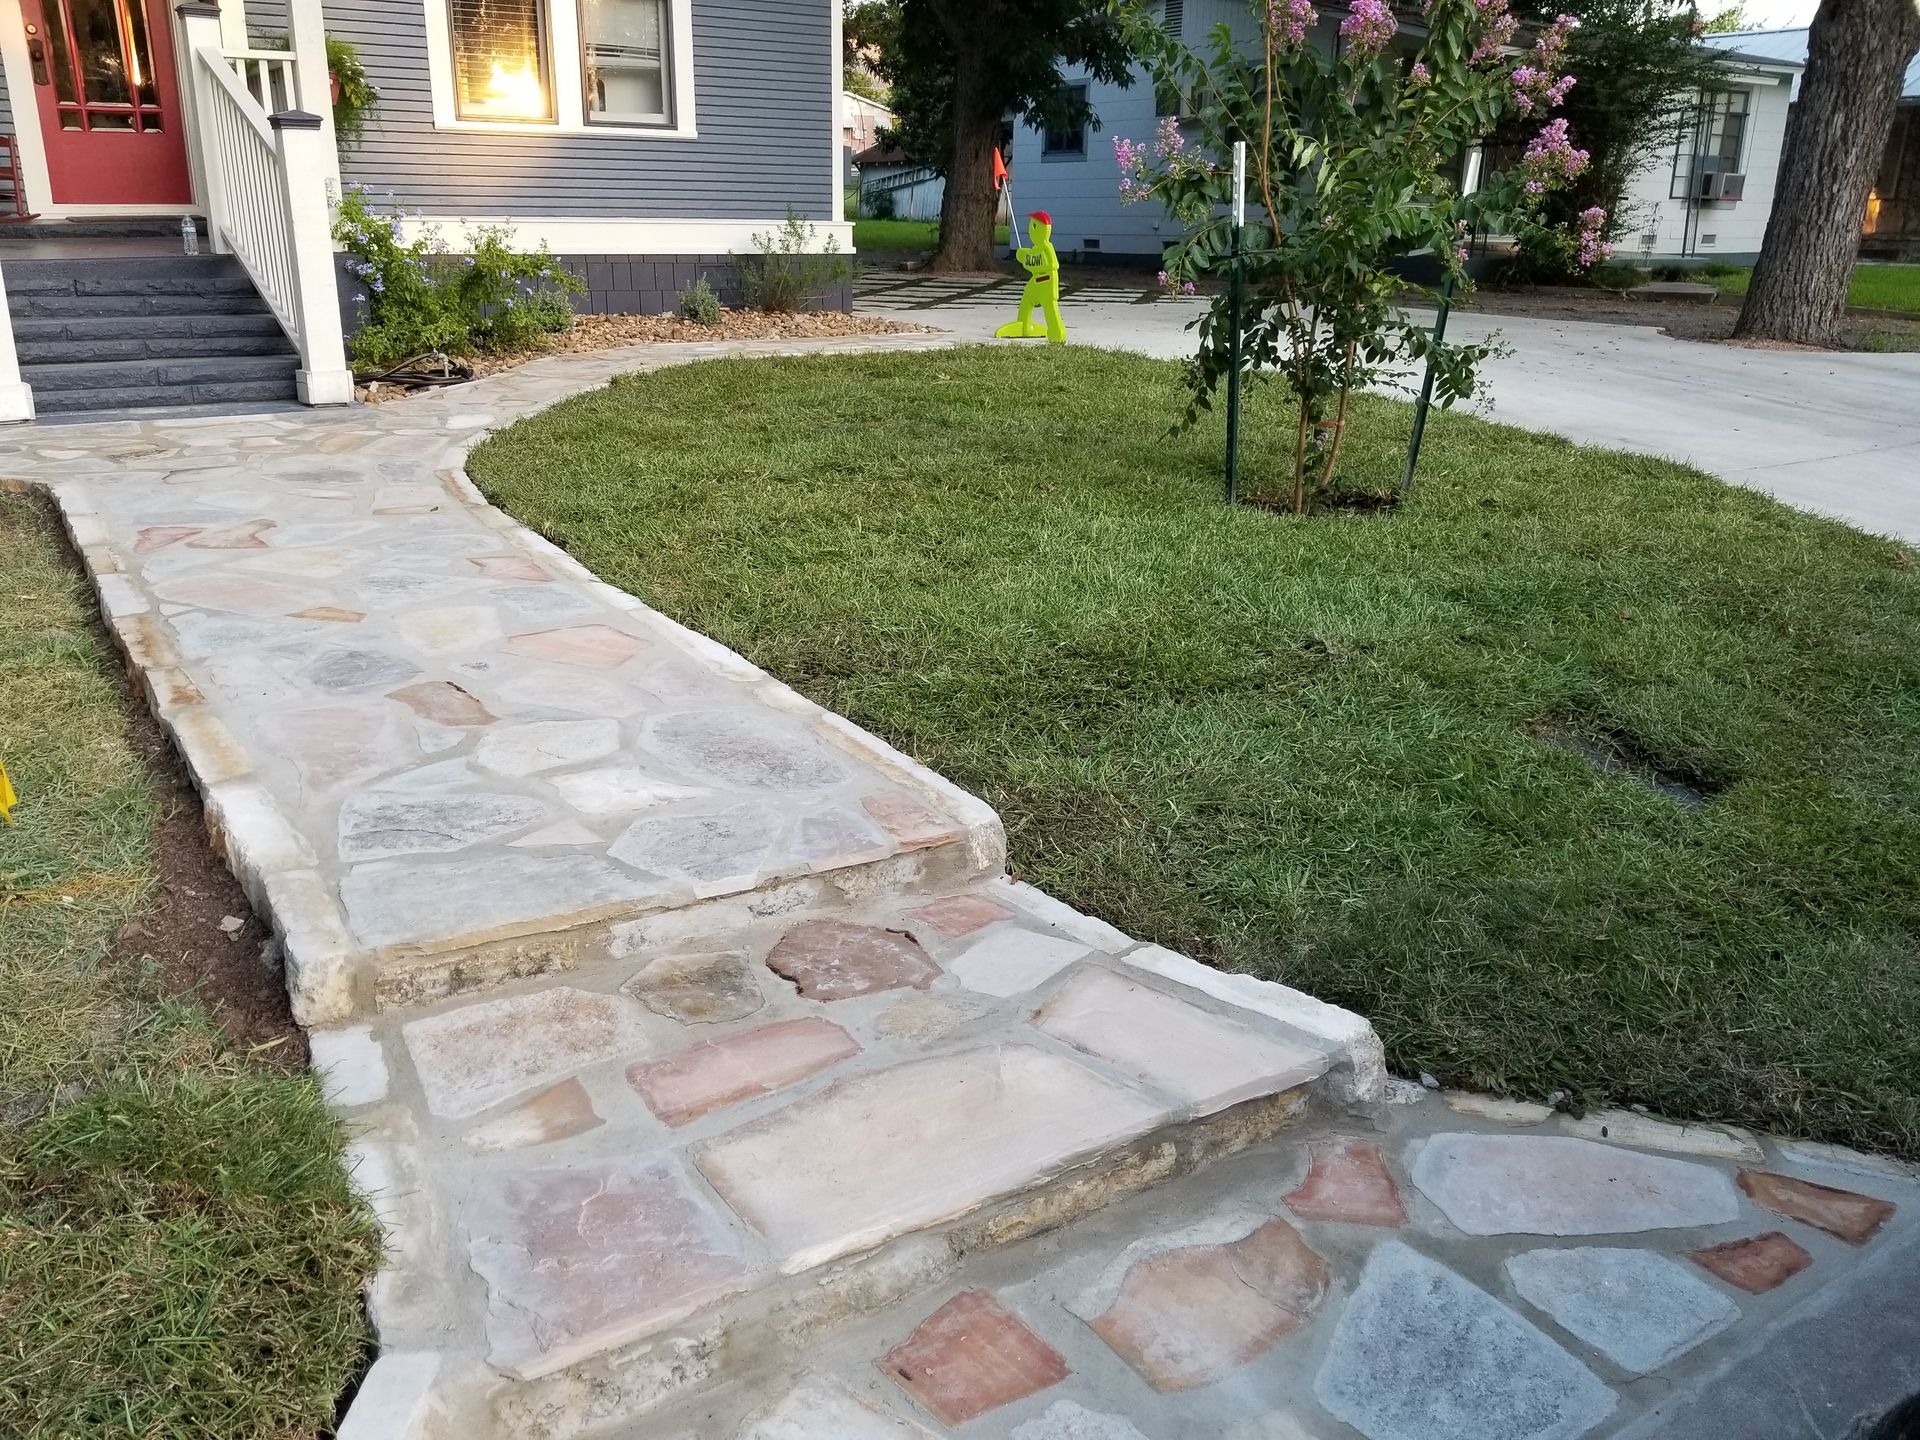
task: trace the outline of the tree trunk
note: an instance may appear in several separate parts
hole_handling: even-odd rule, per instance
[[[1887,142],[1906,64],[1920,44],[1920,15],[1912,0],[1823,0],[1810,29],[1808,61],[1788,123],[1778,182],[1760,256],[1733,336],[1828,346],[1837,345],[1868,194]]]
[[[978,45],[956,47],[951,111],[953,127],[952,150],[942,205],[940,244],[929,268],[941,272],[977,272],[995,269],[993,246],[998,197],[994,186],[993,157],[1002,118],[988,106],[984,68],[987,62]]]

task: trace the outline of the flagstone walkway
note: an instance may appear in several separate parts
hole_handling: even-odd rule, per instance
[[[1217,973],[1007,879],[1001,824],[987,806],[722,649],[606,585],[480,498],[460,466],[487,431],[623,371],[725,355],[923,347],[938,336],[817,343],[659,346],[542,361],[453,392],[342,413],[18,430],[0,437],[0,482],[50,488],[99,590],[105,614],[200,786],[215,837],[275,932],[324,1087],[356,1135],[351,1162],[387,1227],[388,1257],[368,1296],[382,1351],[340,1430],[341,1440],[692,1440],[1352,1440],[1568,1440],[1587,1434],[1762,1435],[1715,1419],[1796,1407],[1821,1437],[1920,1385],[1887,1355],[1919,1354],[1920,1188],[1904,1168],[1626,1114],[1573,1120],[1536,1108],[1388,1089],[1367,1022],[1281,986]]]

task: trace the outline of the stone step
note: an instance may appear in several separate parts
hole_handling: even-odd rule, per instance
[[[23,355],[29,345],[67,340],[79,344],[134,338],[146,341],[193,340],[228,337],[241,338],[274,337],[284,341],[284,332],[276,319],[263,306],[256,311],[222,314],[35,317],[14,321],[14,335]]]
[[[195,358],[282,356],[295,360],[296,352],[276,323],[271,330],[194,336],[135,334],[78,338],[68,337],[26,339],[16,336],[19,362],[24,366],[46,366],[146,360],[159,361]],[[251,323],[255,317],[234,317]]]
[[[395,1264],[375,1285],[373,1313],[384,1351],[437,1350],[471,1404],[473,1433],[596,1434],[659,1398],[646,1357],[748,1342],[757,1325],[821,1325],[935,1282],[963,1255],[1045,1230],[1278,1133],[1315,1095],[1368,1096],[1382,1083],[1378,1046],[1365,1022],[1280,986],[1220,974],[1071,911],[1032,888],[998,879],[951,892],[883,893],[861,900],[665,913],[630,930],[623,956],[574,974],[384,1016],[368,1025],[313,1033],[314,1054],[335,1105],[361,1135],[362,1179],[385,1207]]]
[[[42,416],[94,416],[103,420],[119,418],[147,409],[187,410],[207,406],[227,407],[291,400],[295,394],[292,362],[287,363],[284,378],[228,380],[201,379],[188,384],[141,384],[70,390],[35,391],[35,412]]]

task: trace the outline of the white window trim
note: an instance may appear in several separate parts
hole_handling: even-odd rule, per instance
[[[556,119],[552,122],[500,121],[459,118],[456,112],[449,17],[445,0],[424,0],[433,118],[436,129],[535,135],[592,135],[625,140],[653,138],[682,140],[696,138],[692,0],[668,0],[674,125],[652,125],[586,121],[584,102],[578,0],[536,0],[543,5]]]

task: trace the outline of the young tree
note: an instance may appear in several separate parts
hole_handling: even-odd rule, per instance
[[[1093,124],[1098,118],[1068,91],[1062,67],[1077,64],[1097,79],[1124,85],[1130,82],[1129,58],[1120,27],[1105,0],[893,0],[897,24],[876,65],[889,84],[897,121],[890,137],[914,159],[934,166],[947,177],[935,270],[962,271],[991,269],[996,198],[992,152],[1003,140],[1003,125],[1009,115],[1036,124]]]
[[[1234,264],[1228,157],[1235,140],[1247,142],[1248,223],[1238,261],[1246,281],[1241,350],[1229,341],[1229,296],[1223,294],[1197,324],[1199,344],[1187,372],[1190,398],[1184,424],[1195,424],[1234,367],[1283,375],[1299,409],[1293,454],[1261,498],[1305,514],[1333,486],[1350,397],[1357,387],[1399,384],[1417,362],[1431,361],[1442,406],[1474,393],[1476,368],[1495,347],[1444,342],[1407,314],[1395,260],[1427,251],[1458,288],[1467,289],[1465,237],[1476,227],[1527,234],[1545,197],[1583,173],[1590,157],[1572,144],[1567,120],[1546,115],[1570,89],[1563,69],[1572,18],[1547,26],[1528,53],[1511,53],[1516,25],[1505,0],[1431,0],[1424,12],[1426,34],[1411,56],[1393,48],[1399,22],[1384,0],[1350,0],[1337,55],[1307,41],[1317,16],[1312,0],[1262,0],[1260,49],[1249,55],[1223,25],[1200,54],[1166,35],[1137,9],[1129,21],[1158,89],[1182,97],[1182,119],[1164,118],[1150,143],[1116,138],[1123,201],[1159,201],[1179,224],[1180,238],[1168,249],[1163,283],[1181,285]],[[1535,130],[1510,170],[1490,172],[1470,195],[1457,182],[1461,156],[1504,118],[1529,115]],[[1604,214],[1596,208],[1581,216],[1571,244],[1586,265],[1605,257]]]
[[[1920,11],[1911,0],[1822,0],[1809,32],[1809,55],[1799,94],[1789,116],[1779,179],[1759,259],[1733,335],[1752,338],[1828,346],[1837,345],[1867,197],[1886,145],[1906,65],[1920,46]]]

